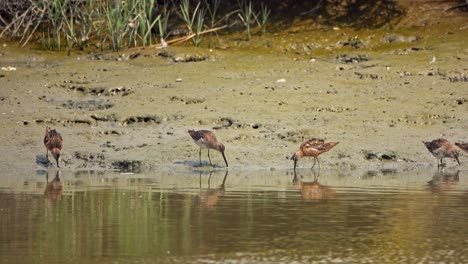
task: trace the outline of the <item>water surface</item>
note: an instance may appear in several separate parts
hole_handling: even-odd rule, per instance
[[[111,172],[34,171],[29,175],[11,175],[6,172],[0,179],[0,251],[2,263],[133,263],[196,262],[200,263],[221,262],[300,262],[304,263],[357,262],[392,263],[441,262],[468,263],[468,176],[466,171],[452,171],[438,172],[425,169],[404,172],[388,171],[342,173],[323,170],[319,172],[303,169],[294,177],[292,171],[258,171],[246,172],[215,170],[165,173],[126,174]]]

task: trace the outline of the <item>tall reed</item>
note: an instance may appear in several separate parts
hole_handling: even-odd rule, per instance
[[[126,32],[128,18],[124,16],[122,4],[120,1],[116,1],[115,6],[110,5],[112,4],[107,3],[106,10],[106,15],[107,33],[109,38],[110,44],[110,50],[117,51],[121,49],[123,45],[123,42]]]
[[[255,18],[256,16],[254,11],[252,2],[250,0],[248,3],[244,0],[238,1],[239,9],[239,11],[238,15],[244,25],[246,29],[246,34],[247,40],[251,40],[251,24],[255,22]]]
[[[145,46],[148,44],[151,45],[152,43],[151,32],[153,28],[160,19],[160,15],[156,16],[155,13],[155,0],[140,0],[138,7],[139,29],[139,34],[142,41],[142,45]]]
[[[210,21],[209,27],[214,29],[219,21],[217,20],[218,12],[221,1],[222,0],[205,0],[206,8],[207,11],[209,15]],[[214,32],[210,33],[209,43],[209,47],[213,46],[212,45],[212,42],[213,36],[217,36],[217,34],[214,30]]]
[[[267,25],[271,11],[262,1],[260,10],[259,13],[258,17],[257,15],[256,18],[257,22],[261,28],[262,35],[263,34],[267,33],[266,32]]]
[[[158,5],[158,9],[160,18],[158,21],[158,29],[161,40],[164,41],[168,33],[167,30],[168,23],[170,15],[169,5],[165,0],[161,8]]]
[[[201,2],[198,3],[192,13],[190,7],[190,0],[182,0],[182,2],[180,5],[180,9],[183,21],[185,22],[187,28],[190,35],[195,34],[194,38],[192,39],[194,46],[198,46],[200,43],[201,37],[200,33],[203,29],[203,24],[204,22],[205,10],[199,6],[201,6]]]
[[[199,34],[203,31],[204,23],[204,18],[206,10],[204,8],[200,8],[196,16],[196,19],[194,27],[194,33],[195,35],[192,40],[195,47],[199,47],[199,45],[201,41],[201,34]]]

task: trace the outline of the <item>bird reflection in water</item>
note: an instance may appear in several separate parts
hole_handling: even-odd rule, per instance
[[[438,193],[448,191],[454,188],[459,182],[459,175],[460,171],[458,170],[455,172],[446,172],[442,170],[437,170],[432,179],[428,182],[428,186],[432,193]]]
[[[224,196],[225,190],[225,183],[228,175],[228,171],[226,171],[221,185],[219,187],[211,189],[210,187],[210,183],[212,175],[213,172],[210,172],[208,179],[208,189],[202,190],[202,174],[200,171],[200,194],[196,195],[194,201],[199,207],[206,208],[211,208],[215,206],[218,202],[220,197]]]
[[[293,183],[298,187],[301,192],[302,196],[304,200],[317,200],[332,199],[336,197],[336,191],[330,187],[320,184],[318,180],[320,175],[314,173],[314,181],[310,182],[306,182],[302,180],[302,176],[298,177],[295,171],[294,172]]]
[[[63,192],[63,188],[62,184],[60,180],[60,174],[61,174],[60,170],[57,170],[56,175],[49,183],[49,179],[48,181],[49,172],[47,172],[46,177],[46,188],[44,192],[46,199],[50,202],[54,202],[58,200],[62,197]]]

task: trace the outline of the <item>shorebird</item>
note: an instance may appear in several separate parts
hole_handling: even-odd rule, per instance
[[[456,146],[463,150],[463,151],[468,153],[468,143],[455,143]]]
[[[313,168],[316,164],[317,161],[319,165],[320,168],[320,163],[318,157],[320,155],[323,153],[328,151],[339,143],[340,142],[324,142],[324,140],[322,139],[318,139],[314,138],[309,140],[308,140],[301,144],[300,149],[295,152],[291,158],[294,162],[294,169],[295,171],[298,160],[305,156],[315,157],[314,158],[314,163],[312,167]]]
[[[209,151],[211,149],[218,150],[216,151],[222,152],[221,153],[226,164],[226,167],[228,167],[228,163],[225,156],[224,152],[225,150],[225,146],[217,140],[216,136],[211,131],[205,130],[197,130],[199,131],[192,130],[188,130],[188,132],[194,141],[200,148],[199,154],[200,164],[201,166],[201,149],[204,148],[208,149],[208,156],[210,164],[211,165],[213,166],[211,162]]]
[[[48,153],[49,149],[50,150],[57,163],[57,167],[60,167],[59,164],[60,153],[62,148],[62,144],[63,140],[59,132],[47,126],[46,129],[44,140],[44,144],[46,148],[46,154],[47,162],[49,162]]]
[[[443,158],[452,158],[456,160],[459,165],[460,165],[459,158],[458,160],[459,153],[457,149],[451,143],[444,139],[441,138],[430,141],[426,142],[423,141],[423,143],[426,147],[432,154],[432,155],[438,159],[438,167],[442,166],[442,167],[446,164],[444,163],[443,162]]]

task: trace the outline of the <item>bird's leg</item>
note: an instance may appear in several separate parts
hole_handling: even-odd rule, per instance
[[[319,161],[318,157],[316,157],[318,164],[319,169],[321,169],[320,161]]]
[[[48,155],[48,149],[46,147],[46,156],[47,162],[49,162]]]
[[[209,151],[209,147],[208,149],[208,155],[209,161],[211,166],[213,166],[211,160]]]
[[[316,157],[314,157],[314,163],[311,168],[312,169],[315,167],[316,163]]]
[[[199,155],[200,167],[202,165],[201,158],[201,147],[199,150]]]

